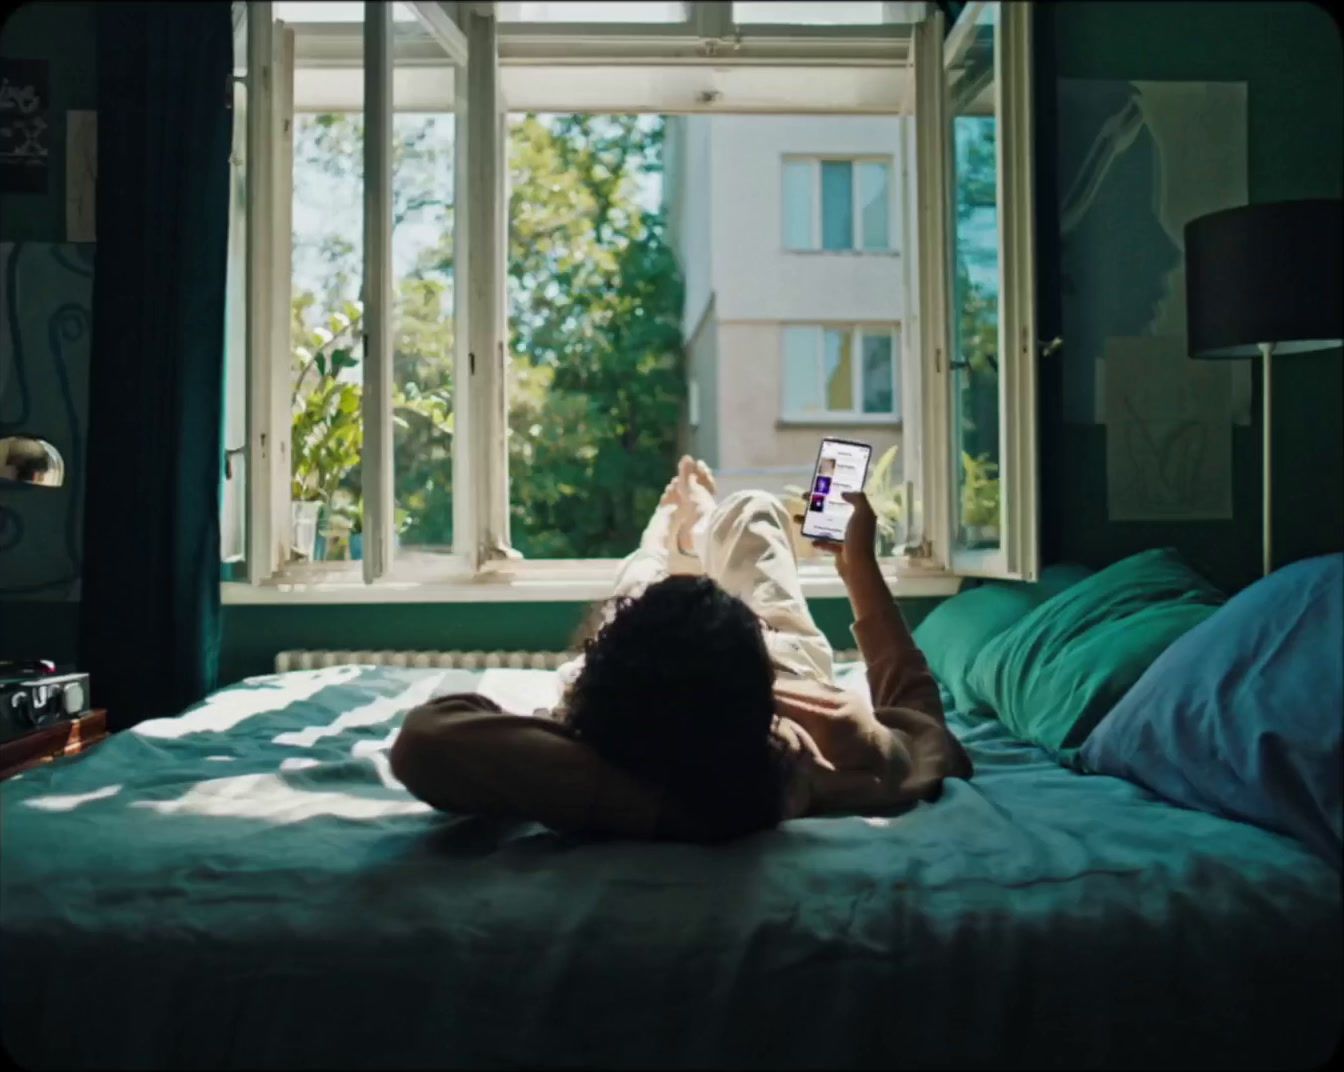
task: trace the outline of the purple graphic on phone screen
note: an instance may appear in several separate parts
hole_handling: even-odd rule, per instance
[[[824,476],[817,476],[816,483],[814,490],[815,494],[825,495],[829,492],[832,478]]]
[[[825,495],[814,495],[811,500],[810,510],[816,512],[823,512],[825,504]]]

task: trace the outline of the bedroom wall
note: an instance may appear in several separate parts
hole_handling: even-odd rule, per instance
[[[1308,3],[1194,3],[1190,2],[1071,2],[1038,7],[1038,39],[1048,50],[1038,70],[1038,84],[1053,78],[1140,81],[1241,81],[1247,84],[1247,182],[1250,202],[1313,197],[1339,197],[1344,189],[1341,44],[1338,27],[1323,9]],[[1064,422],[1060,362],[1069,360],[1067,336],[1060,356],[1044,360],[1041,370],[1043,549],[1045,562],[1073,560],[1098,568],[1149,546],[1173,544],[1216,584],[1233,591],[1261,575],[1261,405],[1257,367],[1251,426],[1233,429],[1233,519],[1201,522],[1114,522],[1107,519],[1105,426]],[[1344,537],[1344,360],[1335,352],[1276,360],[1273,387],[1273,527],[1276,566],[1343,547]],[[1054,151],[1059,129],[1053,103],[1043,94],[1038,125],[1038,175]],[[1095,249],[1096,257],[1123,257],[1128,235],[1116,232],[1111,247]],[[1044,301],[1041,337],[1060,335],[1057,301],[1052,323]],[[1039,251],[1046,257],[1051,237],[1058,244],[1058,227],[1041,235]],[[1059,286],[1057,264],[1045,268],[1041,282]],[[1055,206],[1055,190],[1042,189],[1037,204]],[[1097,300],[1097,295],[1081,294],[1074,301]]]
[[[1322,11],[1306,3],[1124,3],[1091,1],[1041,5],[1041,16],[1055,37],[1050,57],[1060,78],[1245,80],[1249,86],[1249,190],[1253,200],[1341,194],[1341,70],[1339,36]],[[1076,560],[1098,567],[1155,543],[1173,543],[1220,585],[1233,589],[1259,576],[1259,424],[1235,431],[1234,462],[1238,486],[1233,521],[1156,525],[1106,521],[1104,428],[1063,423],[1050,361],[1042,367],[1043,548],[1045,562]],[[421,604],[380,606],[224,607],[221,671],[224,682],[269,670],[274,651],[293,647],[562,647],[581,620],[583,605],[547,603],[518,605]],[[1275,533],[1281,561],[1339,547],[1344,526],[1344,363],[1336,353],[1279,362],[1276,372]],[[63,110],[96,107],[92,5],[44,1],[19,8],[0,28],[0,54],[51,61],[52,176],[63,176]],[[74,658],[78,604],[70,602],[15,602],[0,597],[0,653]],[[47,195],[0,196],[0,240],[54,241],[64,237],[64,181],[51,183]],[[848,608],[842,599],[816,602],[817,618],[835,643],[848,646]],[[913,625],[938,601],[903,602]]]
[[[1052,55],[1059,78],[1247,81],[1249,194],[1253,200],[1341,194],[1340,38],[1323,12],[1308,3],[1145,3],[1080,1],[1041,5],[1042,16],[1055,22]],[[1235,507],[1231,522],[1156,524],[1109,523],[1106,518],[1104,427],[1064,424],[1047,362],[1043,370],[1042,426],[1044,562],[1079,561],[1098,568],[1148,546],[1174,544],[1219,585],[1232,590],[1254,580],[1260,573],[1260,439],[1258,422],[1234,432]],[[580,604],[422,605],[371,607],[225,607],[221,671],[225,680],[269,670],[273,651],[290,647],[421,646],[429,636],[438,647],[563,647],[584,612]],[[1280,562],[1340,547],[1344,528],[1344,363],[1336,353],[1279,362],[1275,377],[1275,532]],[[849,611],[843,599],[816,601],[813,612],[835,644],[849,646]],[[914,625],[937,600],[902,603]]]
[[[69,110],[95,109],[97,103],[93,4],[44,0],[5,11],[0,30],[0,56],[48,62],[48,184],[44,193],[0,193],[0,243],[63,243],[66,238],[66,115]],[[0,655],[42,655],[62,660],[75,658],[78,605],[71,585],[61,585],[22,595],[13,591],[29,578],[11,576],[13,569],[0,568]],[[20,501],[20,497],[43,494],[19,490],[0,491],[0,506],[21,507],[29,521],[24,534],[24,543],[63,546],[64,519],[45,518],[45,507],[67,492],[46,493],[52,499]],[[55,358],[44,342],[36,346],[24,344],[35,410],[43,407],[45,395],[53,392],[57,378]],[[62,295],[24,292],[24,313]],[[61,420],[55,426],[38,429],[63,441],[70,431]],[[83,424],[83,404],[75,406],[74,427]],[[0,369],[0,398],[5,396],[6,370]],[[6,337],[10,329],[8,312],[0,308]],[[12,564],[20,559],[16,548],[7,556]],[[44,518],[35,518],[30,510],[43,509]],[[80,369],[70,368],[71,376],[78,381]],[[27,272],[20,274],[31,283],[34,277]],[[91,258],[92,245],[83,247]],[[0,415],[10,410],[0,406]]]

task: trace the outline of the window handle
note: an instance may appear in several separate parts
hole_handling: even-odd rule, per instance
[[[224,466],[226,479],[232,479],[233,475],[232,456],[243,453],[246,449],[246,444],[231,448],[226,448],[224,452]]]
[[[965,360],[957,360],[949,363],[949,370],[958,370],[965,369],[968,373],[973,372],[970,362]],[[996,374],[998,373],[999,369],[995,356],[991,354],[985,354],[985,359]]]
[[[1062,338],[1058,336],[1048,341],[1044,340],[1038,340],[1039,356],[1042,358],[1051,356],[1063,347]]]

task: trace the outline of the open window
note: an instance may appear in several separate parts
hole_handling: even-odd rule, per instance
[[[947,591],[954,575],[1032,577],[1036,568],[1034,391],[1026,15],[1021,5],[969,4],[945,42],[940,13],[915,3],[549,3],[422,3],[248,3],[247,142],[247,562],[252,583],[270,591],[444,592],[444,598],[588,598],[606,595],[619,558],[632,547],[677,455],[687,449],[710,460],[725,491],[751,486],[786,494],[807,481],[821,434],[871,440],[885,569],[910,591]],[[808,594],[840,594],[829,558],[804,567]]]
[[[1034,579],[1038,568],[1036,487],[1037,457],[1030,60],[1030,12],[1024,5],[977,2],[966,5],[944,43],[946,130],[945,175],[948,246],[950,255],[949,310],[950,361],[951,526],[947,536],[953,568],[958,574]]]

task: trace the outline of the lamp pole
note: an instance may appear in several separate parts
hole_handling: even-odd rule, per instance
[[[1263,508],[1262,535],[1263,573],[1267,576],[1272,570],[1272,479],[1271,456],[1272,452],[1271,415],[1271,359],[1274,343],[1262,342],[1259,346],[1263,361]]]

